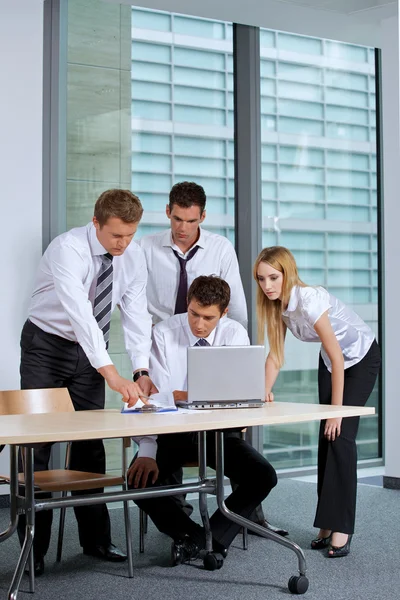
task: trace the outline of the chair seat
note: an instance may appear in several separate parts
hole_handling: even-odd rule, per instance
[[[62,469],[56,470],[40,471],[34,473],[34,483],[36,488],[45,491],[53,492],[60,491],[74,491],[92,489],[117,485],[122,485],[124,482],[124,478],[120,476],[115,476],[107,474],[98,474],[90,472],[85,472]],[[18,477],[19,483],[24,484],[24,476],[21,472]],[[0,476],[3,481],[9,481],[8,476]]]

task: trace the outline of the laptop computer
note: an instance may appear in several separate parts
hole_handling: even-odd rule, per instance
[[[178,406],[194,409],[251,408],[263,406],[265,397],[265,351],[264,346],[219,346],[203,347],[189,347],[187,351],[188,375],[188,402],[177,402]]]

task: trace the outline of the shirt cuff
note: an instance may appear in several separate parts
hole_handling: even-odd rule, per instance
[[[110,357],[106,349],[100,349],[95,353],[87,353],[86,355],[90,363],[96,370],[105,366],[114,364]]]
[[[143,437],[134,437],[133,439],[139,447],[138,453],[138,457],[146,457],[151,458],[155,460],[157,452],[157,436],[145,436]]]
[[[132,368],[133,372],[142,369],[149,369],[149,357],[144,355],[140,356],[136,356],[133,360],[132,358]]]

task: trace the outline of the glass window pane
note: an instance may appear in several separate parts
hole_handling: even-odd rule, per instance
[[[186,87],[175,85],[174,88],[174,102],[177,104],[181,104],[196,105],[208,107],[225,108],[225,93],[222,91],[199,89],[194,92],[193,87]]]
[[[322,41],[321,39],[303,36],[298,36],[281,32],[278,32],[278,49],[290,51],[298,53],[320,55],[322,54]]]
[[[171,152],[171,137],[168,135],[164,135],[145,133],[135,133],[132,137],[132,147],[133,151],[139,152],[166,153]]]
[[[324,151],[319,149],[314,149],[307,146],[299,144],[298,146],[285,146],[281,145],[279,148],[279,158],[281,163],[287,163],[297,165],[301,167],[314,166],[324,166]]]
[[[174,18],[174,32],[184,35],[202,37],[210,39],[224,39],[224,34],[225,30],[224,23],[220,22],[216,22],[209,20],[201,19],[197,19],[175,15]]]
[[[264,47],[271,48],[275,47],[275,32],[270,30],[266,30],[262,29],[261,31],[260,29],[260,47]]]
[[[132,42],[132,56],[134,56],[136,60],[165,63],[171,63],[171,48],[166,45],[145,43],[141,42]]]
[[[174,63],[177,65],[187,66],[191,68],[211,69],[214,70],[221,71],[225,69],[225,62],[223,54],[197,50],[193,50],[186,48],[175,47],[174,54]]]
[[[174,67],[174,83],[177,84],[187,85],[188,83],[192,86],[197,86],[201,88],[221,89],[225,88],[224,74],[211,71],[181,67]],[[197,89],[193,89],[194,97]]]
[[[171,99],[171,88],[170,84],[162,84],[146,82],[136,81],[132,81],[132,92],[131,90],[132,99],[138,99],[150,101],[160,101],[169,102]]]
[[[377,270],[376,237],[376,161],[374,148],[376,132],[374,65],[374,50],[366,47],[286,33],[261,30],[261,40],[265,39],[265,47],[274,48],[276,39],[278,50],[296,55],[296,61],[270,59],[271,51],[261,49],[261,103],[263,116],[261,120],[263,245],[284,245],[293,252],[298,263],[300,276],[309,285],[323,285],[349,305],[365,306],[365,312],[373,330],[377,331],[378,312],[375,274]],[[287,357],[274,388],[281,401],[306,398],[308,402],[318,402],[316,350],[288,335],[286,341]],[[317,426],[264,428],[264,450],[276,466],[298,468],[315,465],[317,460]],[[374,417],[369,431],[360,429],[360,457],[378,457],[378,417]]]
[[[325,99],[327,103],[332,104],[342,105],[354,107],[364,108],[368,108],[368,94],[360,92],[343,89],[339,89],[325,88]]]
[[[277,74],[279,79],[304,83],[315,84],[322,84],[322,70],[316,67],[301,65],[294,63],[288,63],[280,61],[279,60]]]
[[[365,47],[357,46],[349,44],[340,43],[327,40],[325,43],[325,54],[330,57],[334,59],[338,59],[345,60],[353,62],[368,62],[368,53],[369,49]]]
[[[151,11],[140,10],[135,8],[136,9],[132,9],[132,26],[139,29],[145,29],[163,31],[171,31],[171,18],[169,14],[165,13],[159,13]]]
[[[139,171],[143,172],[150,171],[170,173],[171,171],[171,156],[158,155],[139,153],[132,153],[132,171]]]
[[[295,98],[299,100],[310,101],[314,101],[319,102],[323,100],[323,91],[322,87],[314,85],[309,85],[302,83],[298,83],[283,81],[278,81],[278,91],[279,97],[292,99]]]
[[[192,156],[217,157],[221,158],[225,156],[225,143],[223,140],[198,138],[192,137],[185,137],[176,135],[174,138],[174,150],[176,154],[187,155]]]
[[[289,100],[281,99],[279,103],[279,111],[281,115],[289,115],[293,117],[306,117],[310,118],[323,119],[324,115],[323,110],[323,105],[318,103],[304,102],[296,100]]]
[[[174,106],[174,113],[175,121],[179,122],[199,124],[216,125],[225,126],[225,111],[210,108],[192,107],[177,105]]]
[[[289,133],[308,135],[319,136],[323,136],[323,124],[321,121],[317,121],[310,119],[306,119],[283,117],[279,118],[278,130],[282,132]]]
[[[171,108],[170,104],[165,104],[154,102],[140,101],[136,100],[132,102],[132,116],[139,118],[154,120],[162,120],[166,121],[171,119]]]

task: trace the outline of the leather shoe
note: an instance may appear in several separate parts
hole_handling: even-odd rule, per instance
[[[171,547],[171,562],[173,566],[185,563],[190,563],[190,561],[198,558],[202,549],[187,535],[185,535],[184,538],[172,542]]]
[[[35,577],[40,577],[44,572],[44,559],[42,558],[34,559],[34,560],[34,573]],[[29,565],[27,565],[25,569],[25,573],[29,575]]]
[[[289,533],[288,531],[282,528],[277,527],[273,525],[266,520],[261,521],[263,522],[258,522],[257,524],[283,537],[287,536]],[[248,533],[252,535],[259,535],[259,534],[249,529]]]
[[[350,534],[346,543],[342,546],[338,547],[331,545],[329,546],[327,555],[329,558],[342,557],[347,556],[350,552],[350,547],[352,538],[352,534]]]
[[[86,555],[93,556],[107,561],[114,562],[122,562],[127,560],[127,555],[115,546],[114,544],[110,543],[108,546],[98,545],[91,547],[84,547],[82,552]]]

